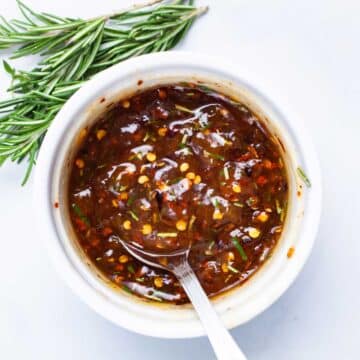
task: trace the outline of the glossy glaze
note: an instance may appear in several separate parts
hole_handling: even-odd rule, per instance
[[[179,304],[187,302],[186,295],[174,276],[164,271],[143,265],[125,252],[119,242],[120,238],[148,249],[167,252],[190,246],[190,262],[207,293],[214,295],[243,282],[269,257],[280,235],[286,214],[287,178],[277,142],[253,113],[246,107],[208,89],[190,84],[177,84],[149,90],[121,102],[99,120],[93,128],[81,132],[83,143],[74,160],[69,189],[69,201],[71,218],[81,246],[98,268],[111,280],[128,291],[153,300],[173,302]]]

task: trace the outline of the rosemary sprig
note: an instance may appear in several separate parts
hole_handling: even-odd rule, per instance
[[[69,97],[96,73],[123,60],[143,54],[171,49],[184,37],[196,17],[205,12],[206,8],[196,8],[191,0],[180,0],[158,5],[163,0],[152,0],[146,4],[113,14],[86,20],[61,17],[46,13],[37,13],[18,0],[18,6],[23,16],[22,20],[10,20],[0,17],[0,50],[17,46],[12,53],[11,59],[40,53],[42,58],[38,65],[30,71],[16,70],[4,61],[4,70],[11,75],[13,81],[8,91],[13,93],[15,97],[0,102],[0,144],[0,166],[6,159],[19,162],[26,158],[29,163],[23,182],[25,184],[30,174],[45,134],[55,116]]]

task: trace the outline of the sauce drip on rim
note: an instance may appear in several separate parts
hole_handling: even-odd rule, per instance
[[[127,291],[155,301],[181,304],[189,301],[176,278],[168,272],[145,265],[135,259],[122,248],[119,238],[149,250],[166,253],[191,246],[189,261],[208,295],[213,296],[242,283],[250,277],[271,254],[280,236],[285,218],[288,187],[286,174],[278,143],[265,126],[247,107],[207,88],[187,83],[159,87],[147,90],[121,102],[96,122],[89,132],[82,131],[83,143],[74,160],[69,186],[70,216],[81,247],[96,266],[112,281]]]

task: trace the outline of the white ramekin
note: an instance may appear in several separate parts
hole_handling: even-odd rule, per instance
[[[36,167],[34,205],[38,215],[38,227],[49,254],[59,273],[74,292],[92,308],[109,320],[127,329],[146,335],[168,338],[183,338],[204,335],[202,327],[191,306],[159,305],[138,299],[114,287],[88,261],[77,244],[68,218],[66,198],[66,181],[72,155],[76,148],[79,131],[90,124],[112,104],[135,92],[160,83],[170,83],[182,81],[201,81],[244,102],[261,117],[286,150],[284,154],[290,182],[290,197],[289,208],[282,236],[272,256],[255,275],[243,285],[213,300],[213,304],[228,328],[232,328],[253,318],[271,305],[291,284],[302,268],[311,250],[318,226],[321,208],[321,186],[320,171],[314,149],[297,116],[288,113],[286,117],[251,83],[251,79],[244,79],[237,67],[220,59],[186,52],[166,52],[143,56],[125,61],[100,73],[82,87],[64,106],[56,117],[43,143]],[[311,188],[306,188],[295,171],[300,165],[308,175],[312,184]],[[289,247],[295,247],[294,255],[288,259],[287,254]],[[55,202],[59,202],[59,208],[54,207]]]

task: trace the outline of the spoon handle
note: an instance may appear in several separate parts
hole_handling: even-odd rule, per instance
[[[185,290],[195,309],[207,334],[214,351],[218,360],[246,360],[246,357],[240,349],[228,331],[220,320],[203,289],[195,274],[188,263],[189,262],[183,262],[172,270]]]

